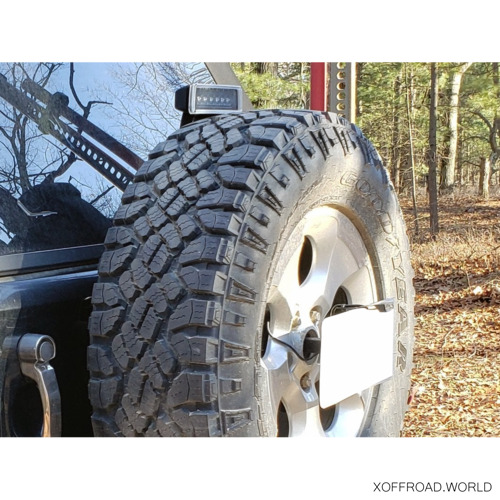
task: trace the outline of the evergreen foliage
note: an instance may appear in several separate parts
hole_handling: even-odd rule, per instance
[[[240,80],[245,91],[256,108],[274,109],[281,108],[288,109],[307,108],[308,101],[310,69],[308,63],[232,63],[233,69]]]
[[[392,62],[384,63],[366,62],[357,64],[357,123],[378,150],[394,178],[398,191],[410,192],[411,186],[411,167],[413,164],[418,185],[425,186],[428,178],[429,120],[430,96],[430,63],[416,62]],[[498,63],[478,62],[470,64],[464,72],[459,91],[458,118],[458,149],[456,162],[454,187],[470,185],[476,187],[482,158],[488,158],[495,174],[497,166],[500,120],[500,91]],[[232,63],[233,69],[242,82],[244,88],[256,108],[308,108],[308,97],[310,72],[308,63]],[[450,157],[450,139],[451,87],[453,75],[467,64],[455,62],[438,63],[437,143],[438,183],[443,184],[443,179]],[[498,175],[494,175],[491,182],[498,183]],[[412,145],[413,162],[410,157],[410,141]],[[410,122],[412,134],[409,136]]]

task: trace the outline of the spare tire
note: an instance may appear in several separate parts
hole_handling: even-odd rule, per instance
[[[88,355],[94,434],[100,436],[293,436],[307,433],[331,436],[346,435],[399,436],[409,391],[413,338],[413,288],[408,243],[402,217],[392,185],[375,149],[355,126],[335,114],[304,111],[261,111],[207,118],[180,129],[155,149],[127,188],[107,238],[92,299],[94,307],[89,324],[91,339]],[[314,331],[321,342],[322,323],[338,305],[370,304],[389,298],[394,300],[393,353],[393,376],[325,409],[319,405],[320,357],[309,334],[301,336],[303,343],[299,348],[287,340],[293,332]],[[354,351],[351,355],[353,370],[364,370]]]

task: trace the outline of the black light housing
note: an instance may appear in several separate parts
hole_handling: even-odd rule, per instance
[[[191,115],[201,114],[204,115],[229,113],[242,111],[242,89],[238,86],[212,85],[199,84],[194,84],[189,86],[183,87],[177,90],[175,96],[175,108],[181,111],[187,112]]]

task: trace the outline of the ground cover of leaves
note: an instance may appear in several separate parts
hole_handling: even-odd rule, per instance
[[[402,437],[485,437],[500,436],[500,196],[492,196],[489,201],[481,201],[476,196],[450,195],[441,198],[439,207],[441,231],[434,241],[427,230],[429,225],[426,199],[419,200],[419,235],[414,235],[414,219],[409,200],[401,199],[410,238],[415,275],[416,307],[415,345],[410,402],[402,433]]]

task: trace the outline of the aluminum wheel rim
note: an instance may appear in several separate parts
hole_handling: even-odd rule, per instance
[[[360,234],[354,225],[344,214],[329,206],[323,206],[312,210],[299,222],[285,242],[273,276],[266,303],[267,311],[265,322],[261,363],[272,411],[276,417],[277,435],[346,437],[359,435],[364,423],[374,387],[353,395],[330,408],[322,409],[319,404],[320,378],[320,357],[300,351],[300,340],[295,348],[293,342],[297,331],[321,338],[321,323],[331,312],[333,303],[347,299],[348,303],[369,304],[376,300],[376,285],[370,257]]]

